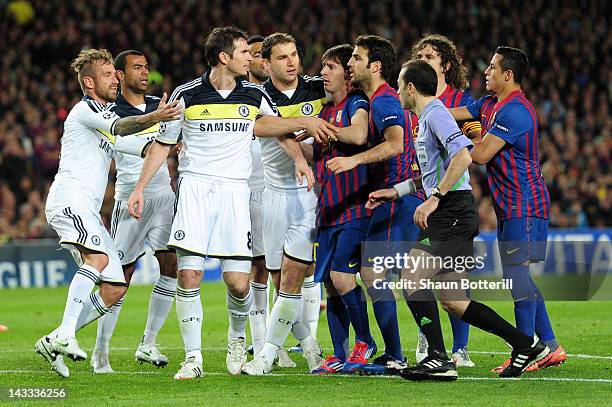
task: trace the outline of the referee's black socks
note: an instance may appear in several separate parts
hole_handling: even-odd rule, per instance
[[[465,322],[498,336],[502,338],[515,349],[523,349],[532,346],[533,339],[524,334],[505,320],[492,309],[484,304],[471,300],[461,319]]]
[[[432,290],[419,290],[408,296],[405,296],[406,301],[416,321],[418,326],[427,339],[430,356],[434,350],[436,356],[444,360],[448,359],[444,343],[440,324],[440,320],[438,308],[436,300]]]

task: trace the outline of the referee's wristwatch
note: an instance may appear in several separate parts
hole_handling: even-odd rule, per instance
[[[433,196],[441,200],[445,197],[444,196],[440,191],[438,187],[436,187],[432,189],[431,197],[432,196]]]

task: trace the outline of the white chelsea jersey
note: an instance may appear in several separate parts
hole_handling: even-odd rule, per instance
[[[87,95],[72,108],[64,124],[64,131],[61,141],[61,148],[59,169],[49,191],[46,204],[47,219],[51,219],[56,214],[66,207],[76,207],[99,212],[102,205],[108,180],[109,168],[116,151],[140,155],[147,142],[140,142],[132,143],[135,139],[130,136],[125,137],[115,136],[115,124],[119,118],[111,109],[115,103],[110,103],[104,106]]]
[[[235,88],[225,96],[215,89],[209,81],[209,71],[204,76],[176,88],[168,101],[178,100],[184,109],[180,120],[162,124],[156,141],[165,144],[176,144],[181,133],[183,146],[179,155],[179,171],[181,176],[190,177],[204,176],[247,181],[252,173],[252,156],[251,149],[255,120],[262,115],[277,115],[275,106],[262,87],[246,81],[237,81]]]

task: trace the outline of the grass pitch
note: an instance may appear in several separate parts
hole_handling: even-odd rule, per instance
[[[477,368],[459,368],[459,381],[452,383],[416,383],[397,378],[346,376],[341,375],[320,377],[307,375],[306,364],[300,355],[291,355],[299,367],[292,369],[276,369],[267,377],[230,376],[225,371],[225,359],[227,320],[223,283],[204,283],[201,289],[204,312],[204,320],[202,336],[205,375],[199,380],[178,382],[172,378],[184,356],[177,320],[173,310],[157,340],[170,361],[169,367],[163,369],[137,364],[132,357],[143,332],[151,287],[130,287],[111,345],[111,364],[117,373],[110,375],[95,375],[90,372],[89,361],[77,363],[67,360],[72,376],[66,380],[58,377],[32,349],[36,339],[53,329],[61,319],[67,288],[0,290],[0,323],[8,326],[9,330],[0,334],[0,388],[15,387],[65,387],[69,396],[63,401],[39,400],[20,401],[20,404],[47,405],[167,405],[244,406],[251,405],[332,406],[381,405],[581,405],[609,405],[612,394],[612,302],[548,302],[548,308],[558,339],[570,355],[565,365],[525,374],[518,380],[500,380],[490,370],[506,358],[509,351],[503,341],[475,328],[471,329],[469,349]],[[402,343],[410,362],[414,362],[414,347],[416,343],[416,327],[404,303],[398,303]],[[77,334],[81,345],[89,354],[94,346],[96,327],[95,323]],[[331,353],[331,345],[324,312],[320,319],[319,339],[326,353]],[[513,322],[512,304],[508,302],[490,302],[491,306]],[[451,335],[447,318],[443,315],[443,327],[447,344],[450,348]],[[371,325],[377,343],[382,347],[383,343],[372,316]],[[295,342],[291,336],[285,345],[291,346]],[[12,402],[4,396],[0,404]]]

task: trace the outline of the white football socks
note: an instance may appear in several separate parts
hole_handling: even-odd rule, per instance
[[[152,291],[149,304],[147,321],[142,341],[145,344],[155,344],[157,336],[168,316],[173,304],[177,287],[177,279],[171,277],[160,275]]]
[[[202,363],[201,344],[201,334],[203,315],[203,311],[201,303],[199,288],[191,289],[184,289],[177,286],[176,297],[176,311],[179,323],[179,326],[183,340],[187,358],[194,356],[197,363]]]
[[[302,313],[300,319],[303,323],[308,325],[311,336],[316,340],[319,319],[321,299],[321,290],[320,283],[314,283],[314,276],[310,276],[305,278],[302,288]]]
[[[108,310],[98,321],[98,325],[95,349],[96,351],[104,353],[109,353],[109,344],[118,320],[119,314],[121,310],[125,295],[121,299],[111,306]]]
[[[84,264],[77,271],[70,284],[69,288],[63,317],[62,322],[57,331],[57,339],[63,339],[75,336],[76,328],[79,317],[87,300],[99,277],[100,272],[91,266]]]
[[[253,298],[249,315],[249,323],[251,332],[254,354],[257,355],[262,348],[265,342],[266,332],[266,327],[268,303],[268,285],[251,281],[250,285]]]
[[[249,315],[249,311],[251,307],[253,298],[251,289],[245,298],[237,298],[228,291],[226,293],[226,302],[228,309],[229,321],[228,338],[246,338],[246,333],[245,329]]]
[[[266,342],[260,353],[266,360],[271,361],[276,357],[277,350],[281,347],[296,321],[301,307],[301,294],[291,294],[279,292],[278,297],[273,307],[268,324],[266,336]]]

